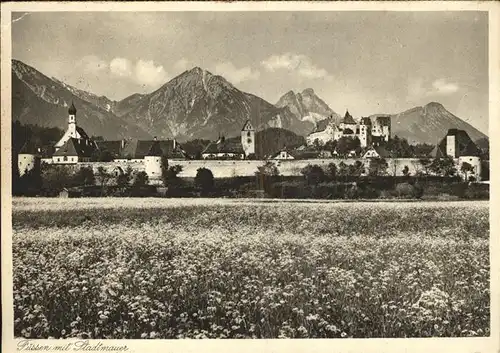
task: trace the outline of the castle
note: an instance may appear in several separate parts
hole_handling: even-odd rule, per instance
[[[363,117],[359,122],[356,122],[347,109],[344,117],[338,126],[332,119],[324,120],[319,123],[314,131],[307,136],[307,141],[308,145],[313,145],[317,139],[321,146],[331,141],[338,141],[341,137],[358,138],[360,142],[360,147],[365,148],[372,145],[377,145],[382,141],[388,141],[391,133],[391,120],[390,116],[381,115],[375,117],[373,123],[371,118],[367,117]]]

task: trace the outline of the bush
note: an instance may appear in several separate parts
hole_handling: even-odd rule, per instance
[[[212,190],[214,185],[214,178],[213,174],[210,169],[204,168],[199,168],[196,175],[195,180],[195,185],[199,187],[204,194],[205,194]]]
[[[395,191],[398,198],[411,198],[415,197],[415,191],[413,186],[408,183],[400,183],[396,185]]]
[[[414,188],[414,197],[418,199],[421,199],[424,193],[424,188],[422,184],[417,182],[413,184]]]
[[[464,194],[464,198],[468,199],[481,200],[485,200],[489,199],[489,185],[485,184],[470,184],[466,190]]]
[[[308,165],[301,170],[301,174],[304,175],[305,179],[309,185],[315,185],[320,183],[323,182],[326,178],[324,170],[318,165]]]

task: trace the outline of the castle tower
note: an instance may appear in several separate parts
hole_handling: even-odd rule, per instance
[[[247,157],[252,154],[255,154],[255,131],[249,119],[245,123],[241,132],[241,141],[242,147],[244,151],[245,157]]]
[[[359,135],[360,145],[362,148],[366,148],[367,146],[371,145],[371,119],[367,117],[361,119],[359,127]]]
[[[159,142],[155,137],[150,149],[144,158],[145,170],[150,180],[156,181],[161,179],[161,158],[163,153]]]
[[[69,109],[68,110],[68,131],[71,138],[77,138],[76,131],[76,109],[73,102],[72,103]]]

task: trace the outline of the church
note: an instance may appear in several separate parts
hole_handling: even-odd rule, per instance
[[[76,119],[76,109],[73,102],[68,110],[68,127],[65,133],[59,141],[54,145],[55,151],[50,162],[53,164],[75,164],[79,162],[89,162],[94,151],[98,148],[96,144],[81,127],[77,126]]]
[[[98,141],[92,140],[84,130],[84,129],[77,125],[76,115],[77,111],[73,103],[68,110],[68,127],[66,131],[59,141],[54,145],[55,151],[51,158],[42,160],[47,163],[56,164],[71,164],[84,163],[96,161],[99,154],[105,153],[108,161],[122,162],[143,160],[152,148],[156,143],[163,154],[171,159],[188,159],[187,154],[183,151],[181,146],[174,139],[166,140],[140,140],[130,139]]]

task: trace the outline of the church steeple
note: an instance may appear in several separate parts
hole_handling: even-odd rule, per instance
[[[76,138],[76,109],[73,102],[68,110],[69,117],[68,115],[68,127],[69,135],[74,138]]]
[[[76,115],[76,109],[74,105],[73,100],[72,103],[69,109],[68,110],[68,114],[71,115]]]

